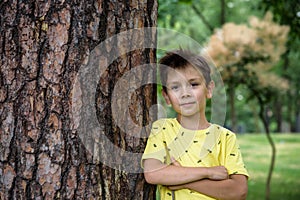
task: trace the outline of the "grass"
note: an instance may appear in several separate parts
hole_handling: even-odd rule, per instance
[[[272,137],[275,143],[277,151],[276,156],[275,166],[272,177],[271,184],[271,191],[270,200],[300,200],[300,134],[272,134]],[[250,175],[248,196],[247,200],[261,200],[265,199],[265,186],[271,159],[271,148],[268,142],[265,134],[239,134],[238,139],[246,166]]]

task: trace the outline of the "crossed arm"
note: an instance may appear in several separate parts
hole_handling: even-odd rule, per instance
[[[168,165],[164,164],[158,160],[154,159],[145,159],[144,162],[144,172],[145,178],[148,183],[166,185],[172,190],[184,189],[184,188],[193,190],[214,198],[224,200],[230,199],[231,200],[241,200],[246,199],[247,191],[247,177],[243,175],[232,175],[228,176],[228,172],[224,166],[206,167],[184,167],[175,161],[172,165]]]

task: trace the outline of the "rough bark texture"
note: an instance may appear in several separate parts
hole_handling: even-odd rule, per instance
[[[0,199],[153,199],[153,187],[146,185],[142,174],[122,172],[106,166],[100,162],[96,163],[83,144],[76,128],[78,125],[72,116],[72,98],[76,76],[87,56],[95,46],[111,36],[125,30],[150,26],[156,26],[157,4],[155,0],[141,1],[136,0],[126,1],[100,0],[72,1],[2,0],[0,4],[0,67]],[[138,49],[119,58],[108,68],[107,73],[101,76],[101,80],[96,94],[96,105],[99,123],[103,126],[101,131],[118,147],[135,152],[141,152],[145,145],[145,139],[133,139],[120,130],[111,118],[111,97],[114,84],[123,74],[136,66],[146,63],[155,62],[155,49]],[[146,124],[150,122],[148,110],[155,101],[155,87],[148,85],[134,92],[127,117],[132,118],[137,124]],[[110,48],[105,49],[109,55]]]

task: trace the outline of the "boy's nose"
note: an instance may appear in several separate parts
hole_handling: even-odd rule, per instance
[[[190,86],[186,86],[182,88],[181,97],[187,97],[191,96],[191,87]]]

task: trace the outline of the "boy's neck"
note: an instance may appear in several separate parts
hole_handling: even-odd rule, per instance
[[[183,128],[184,128],[192,130],[200,130],[208,128],[210,125],[210,124],[207,120],[205,116],[199,116],[185,117],[178,115],[177,118],[177,120]]]

